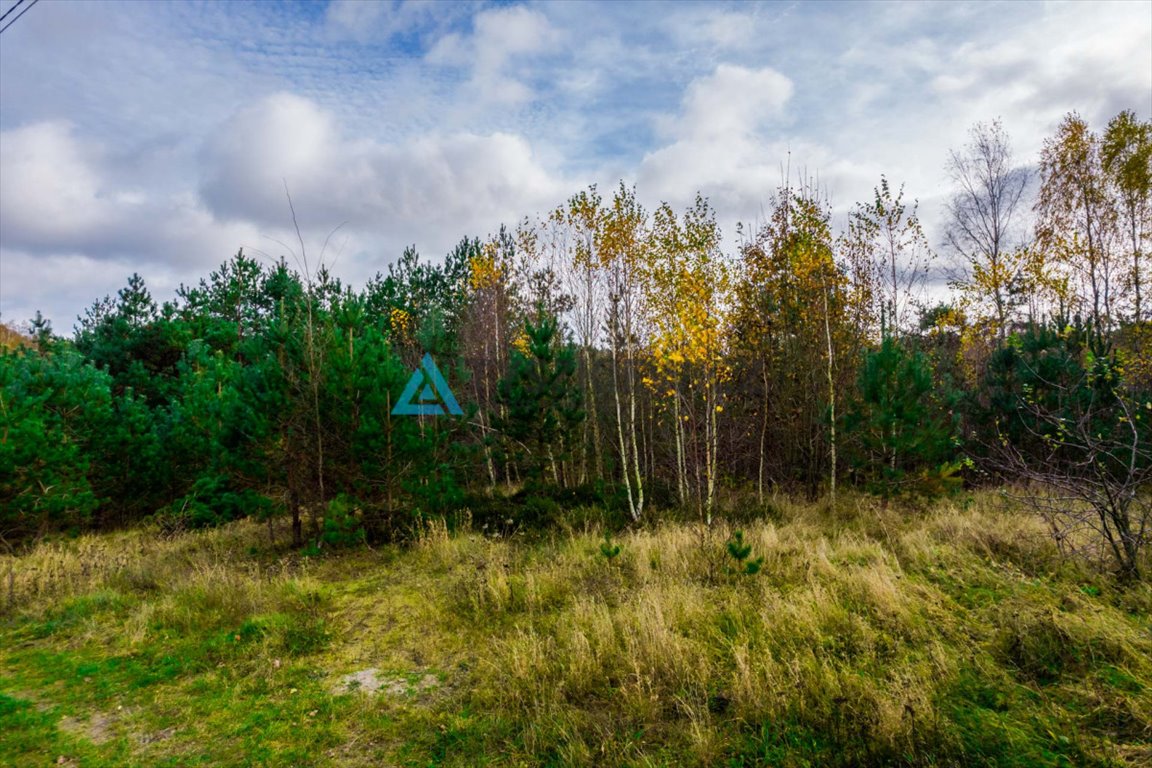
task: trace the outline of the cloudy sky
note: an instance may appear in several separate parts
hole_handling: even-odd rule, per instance
[[[1065,113],[1075,109],[1099,129],[1121,108],[1152,117],[1152,3],[864,3],[664,4],[373,2],[83,2],[43,0],[0,36],[0,321],[20,324],[40,308],[62,333],[95,298],[114,292],[137,270],[162,300],[239,249],[278,258],[290,240],[286,183],[313,256],[337,226],[324,258],[357,287],[411,244],[436,259],[463,236],[480,236],[551,208],[588,184],[635,183],[644,202],[686,205],[700,189],[716,204],[732,244],[735,221],[755,221],[779,181],[784,163],[818,177],[840,212],[867,196],[883,172],[920,201],[930,240],[940,242],[939,207],[950,191],[944,162],[975,121],[1002,118],[1020,160],[1029,163]],[[17,0],[0,0],[1,13]]]

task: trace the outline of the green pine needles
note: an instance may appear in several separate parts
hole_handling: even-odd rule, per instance
[[[557,319],[538,306],[536,322],[525,321],[523,339],[513,348],[508,373],[498,384],[498,401],[506,408],[506,415],[497,421],[507,440],[509,457],[523,467],[528,478],[537,481],[549,480],[562,487],[571,485],[569,458],[574,444],[577,428],[586,417],[582,409],[582,396],[576,379],[577,367],[575,346],[563,341]]]
[[[744,540],[744,536],[742,530],[736,530],[726,544],[726,549],[729,556],[735,561],[735,565],[730,565],[729,572],[746,575],[754,575],[760,571],[764,562],[764,557],[760,556],[753,560],[748,559],[752,553],[752,546]]]
[[[614,562],[621,552],[621,545],[613,541],[610,531],[605,531],[604,539],[600,544],[599,551],[609,563]]]
[[[844,426],[853,458],[853,472],[868,491],[888,501],[898,497],[938,497],[953,490],[960,485],[957,432],[957,398],[946,382],[936,382],[930,359],[922,352],[909,348],[898,339],[886,335],[879,348],[865,354],[859,375],[856,401],[847,413]]]

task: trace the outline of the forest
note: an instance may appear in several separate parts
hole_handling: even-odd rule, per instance
[[[422,258],[412,247],[360,290],[344,284],[303,244],[275,260],[239,253],[159,307],[139,274],[85,311],[72,338],[60,338],[38,317],[25,338],[13,333],[0,360],[0,534],[8,548],[58,531],[109,530],[146,520],[170,530],[211,526],[243,517],[292,519],[292,545],[311,549],[402,538],[422,519],[468,510],[477,525],[547,527],[561,506],[600,504],[623,526],[671,516],[709,522],[737,505],[758,505],[779,492],[813,499],[849,486],[905,506],[967,488],[1010,484],[1033,502],[1059,542],[1130,579],[1143,576],[1151,516],[1147,485],[1152,476],[1152,312],[1148,295],[1152,127],[1123,111],[1098,133],[1072,112],[1045,142],[1034,173],[1013,152],[1000,123],[977,124],[946,160],[953,180],[945,242],[931,244],[903,187],[881,177],[872,199],[856,205],[838,232],[822,189],[805,179],[781,184],[762,223],[740,228],[734,253],[723,252],[716,211],[705,197],[680,213],[665,203],[648,212],[625,183],[608,193],[589,186],[544,215],[485,239],[465,238],[441,261]],[[425,352],[433,357],[465,411],[460,416],[393,416],[396,401]]]

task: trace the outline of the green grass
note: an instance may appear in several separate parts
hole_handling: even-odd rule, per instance
[[[602,533],[594,529],[532,540],[494,539],[432,525],[416,544],[302,558],[269,541],[267,529],[250,522],[164,540],[145,530],[43,543],[22,557],[0,560],[0,764],[103,766],[265,765],[433,766],[608,765],[663,766],[1137,766],[1152,762],[1152,588],[1121,587],[1082,566],[1061,561],[1040,528],[1021,512],[1000,509],[992,496],[962,505],[942,504],[929,513],[902,513],[849,497],[836,509],[777,501],[774,521],[741,526],[762,571],[738,574],[724,546],[732,531],[670,522],[614,536],[622,551],[610,560],[601,553]],[[359,673],[379,690],[339,690],[343,676]]]

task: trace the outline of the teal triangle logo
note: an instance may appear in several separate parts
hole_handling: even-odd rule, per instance
[[[410,377],[397,403],[390,413],[394,415],[415,415],[436,416],[445,414],[464,415],[462,410],[430,354],[425,353],[420,364]]]

